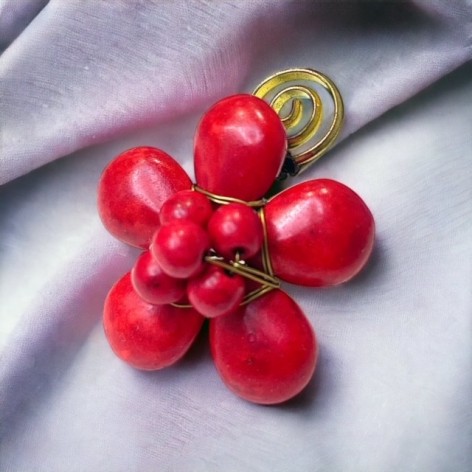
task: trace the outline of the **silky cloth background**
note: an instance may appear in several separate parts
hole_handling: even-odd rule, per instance
[[[472,471],[472,341],[471,76],[472,8],[470,0],[394,2],[238,1],[156,1],[0,0],[0,183],[0,320],[0,470],[6,472],[49,471],[374,471]],[[217,377],[204,335],[180,364],[158,373],[134,371],[112,355],[100,326],[103,300],[111,285],[130,268],[138,252],[114,240],[102,227],[95,209],[96,187],[102,168],[118,153],[134,145],[153,145],[167,150],[192,174],[192,136],[200,115],[218,98],[251,89],[276,70],[295,66],[316,68],[334,78],[346,102],[346,123],[340,144],[301,177],[286,184],[318,177],[335,178],[357,190],[375,214],[378,240],[372,260],[362,275],[341,287],[323,290],[285,286],[307,314],[317,332],[321,350],[318,371],[304,394],[280,408],[255,406],[232,395]]]

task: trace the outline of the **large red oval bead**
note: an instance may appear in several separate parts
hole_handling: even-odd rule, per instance
[[[105,169],[100,180],[98,190],[98,208],[101,219],[107,230],[118,239],[133,246],[148,248],[152,237],[159,225],[159,210],[163,203],[171,196],[178,191],[191,188],[192,183],[183,168],[170,156],[157,148],[149,147],[137,147],[124,152],[111,162]]]
[[[274,110],[262,100],[254,96],[242,94],[226,98],[218,102],[203,116],[195,135],[195,172],[197,184],[204,189],[213,193],[249,201],[259,199],[269,190],[280,171],[286,154],[287,146],[286,134],[282,122]]]
[[[235,313],[218,317],[210,320],[210,343],[212,355],[218,371],[228,388],[241,397],[249,401],[262,404],[274,404],[284,402],[297,394],[308,384],[315,370],[318,348],[313,329],[298,305],[282,290],[275,290],[242,307]]]
[[[198,333],[205,319],[192,308],[180,308],[169,305],[153,305],[146,302],[136,294],[132,286],[130,273],[128,273],[113,286],[108,295],[105,302],[103,322],[106,336],[115,354],[124,361],[136,368],[146,370],[157,370],[171,365],[178,361],[188,350]]]
[[[350,279],[358,273],[366,263],[373,249],[375,228],[373,217],[369,209],[360,197],[348,187],[338,182],[326,179],[308,181],[287,189],[270,200],[265,209],[269,250],[273,268],[276,275],[285,281],[299,285],[312,286],[328,286],[340,284]]]

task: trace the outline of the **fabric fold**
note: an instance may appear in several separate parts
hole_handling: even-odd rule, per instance
[[[0,3],[0,53],[10,45],[16,37],[22,33],[28,25],[39,13],[46,5],[49,0],[2,0]]]
[[[167,121],[205,107],[218,98],[241,90],[250,69],[258,70],[260,79],[279,69],[296,66],[317,68],[334,78],[344,96],[348,113],[345,134],[349,134],[396,105],[404,101],[471,58],[469,23],[466,17],[461,29],[440,17],[431,18],[430,14],[403,3],[386,4],[383,8],[361,3],[335,5],[300,2],[273,2],[265,1],[233,3],[221,2],[211,9],[204,3],[168,4],[162,9],[154,3],[102,3],[91,10],[82,2],[50,2],[28,28],[2,56],[0,62],[0,112],[3,117],[0,139],[0,185],[53,160],[88,146],[111,139],[140,127]],[[304,46],[308,44],[313,45],[309,55]],[[174,21],[179,27],[170,29]]]
[[[245,470],[358,472],[403,470],[440,472],[466,470],[471,461],[470,389],[472,301],[470,297],[472,242],[470,106],[472,11],[468,1],[417,0],[410,2],[343,2],[271,0],[161,2],[155,1],[3,0],[0,9],[0,93],[0,275],[0,469],[15,472],[37,471],[39,465],[50,472],[179,470]],[[114,358],[101,331],[100,314],[107,290],[133,263],[138,252],[112,239],[101,225],[96,212],[96,188],[102,168],[121,151],[137,145],[158,146],[176,158],[192,177],[194,129],[204,109],[225,95],[252,90],[263,79],[278,70],[299,66],[314,68],[330,76],[341,90],[347,111],[342,143],[290,185],[316,176],[336,179],[352,187],[372,209],[377,225],[377,248],[366,272],[348,284],[328,291],[286,286],[317,330],[321,351],[319,371],[303,396],[279,408],[261,408],[241,401],[225,389],[213,367],[205,339],[179,366],[157,373],[138,373]]]

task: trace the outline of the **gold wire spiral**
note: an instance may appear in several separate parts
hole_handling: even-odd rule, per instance
[[[267,78],[254,90],[253,94],[258,97],[267,101],[279,115],[287,131],[288,143],[288,149],[291,157],[298,166],[298,173],[304,170],[323,155],[331,148],[339,134],[342,127],[344,116],[344,107],[341,95],[335,84],[325,75],[311,69],[289,69],[275,74]],[[333,109],[331,122],[325,133],[319,136],[320,127],[323,123],[324,107],[317,89],[320,85],[331,97],[333,104]]]

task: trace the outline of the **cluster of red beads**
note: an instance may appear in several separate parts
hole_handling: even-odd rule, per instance
[[[229,261],[250,258],[258,254],[261,249],[263,241],[263,231],[262,224],[256,212],[250,207],[242,203],[230,203],[216,208],[207,196],[195,190],[181,190],[165,201],[160,210],[160,227],[153,235],[150,248],[139,257],[131,273],[131,278],[134,289],[141,298],[150,304],[161,305],[176,303],[185,305],[189,303],[202,315],[209,318],[230,314],[237,310],[243,300],[246,290],[245,278],[240,275],[206,261],[205,256],[218,255]]]
[[[282,290],[274,288],[249,303],[242,303],[254,287],[234,269],[244,261],[258,260],[264,243],[273,274],[282,281],[313,287],[333,286],[346,282],[357,274],[367,262],[373,246],[375,224],[369,209],[358,195],[341,183],[326,179],[309,180],[298,184],[271,198],[264,207],[264,228],[257,212],[245,202],[256,201],[264,197],[281,170],[287,151],[287,138],[281,120],[270,106],[258,98],[248,95],[237,95],[219,101],[203,116],[195,135],[195,173],[197,189],[179,164],[163,151],[148,146],[127,150],[108,165],[100,179],[98,201],[99,213],[106,228],[121,241],[145,250],[130,273],[125,274],[111,289],[105,302],[103,319],[106,336],[114,352],[127,363],[139,369],[158,370],[174,364],[186,353],[197,336],[205,317],[209,319],[209,340],[214,363],[225,384],[240,397],[256,403],[271,404],[283,402],[298,394],[310,381],[317,363],[318,344],[311,324],[295,301]],[[206,195],[221,196],[230,203],[217,206]]]

